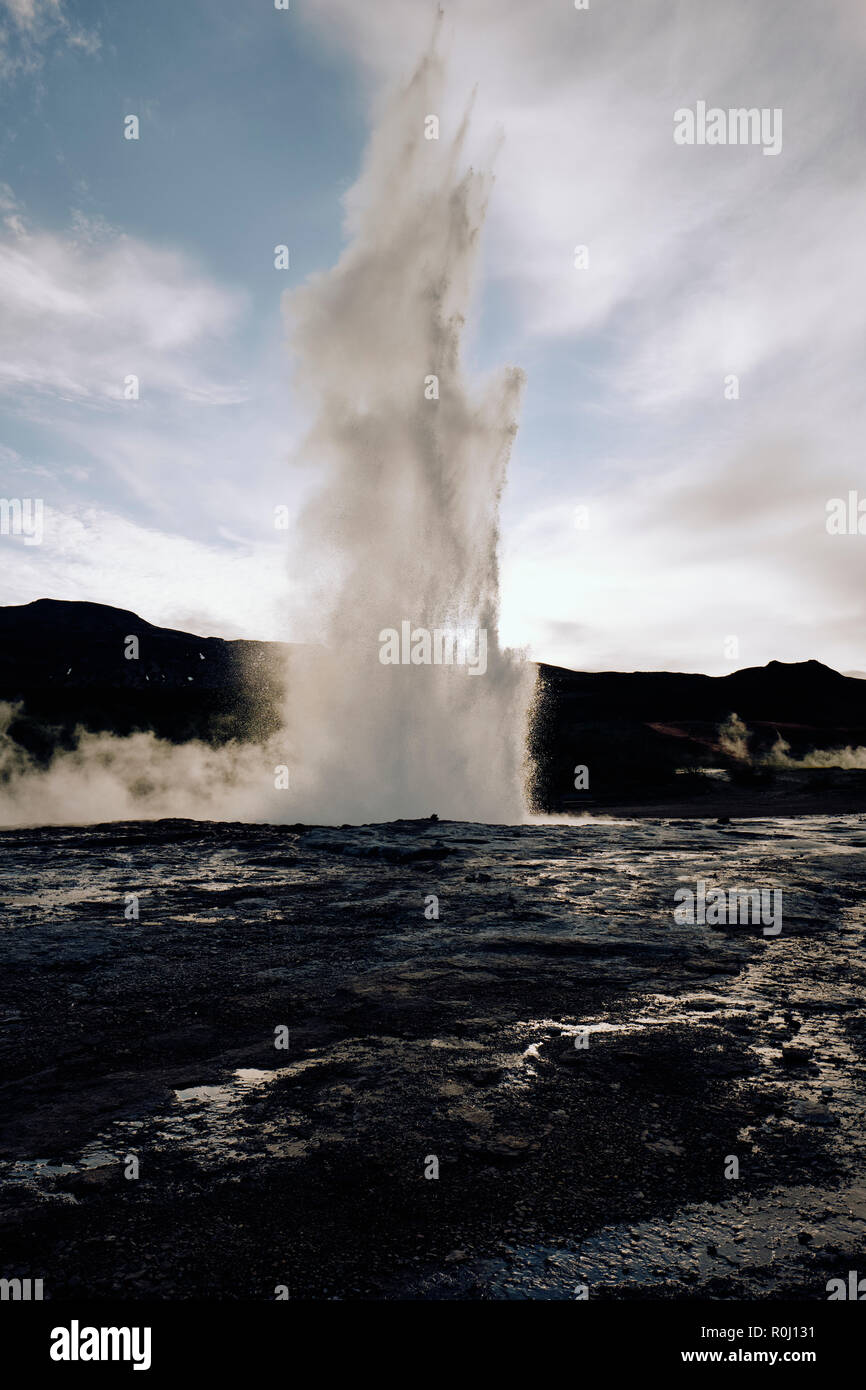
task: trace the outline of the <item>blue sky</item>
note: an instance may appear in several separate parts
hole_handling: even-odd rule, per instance
[[[585,668],[725,670],[766,661],[819,658],[841,669],[864,668],[864,535],[828,536],[826,500],[866,486],[863,458],[863,168],[866,20],[856,0],[774,7],[700,0],[595,0],[580,13],[566,0],[457,0],[445,10],[450,83],[442,121],[456,120],[476,87],[469,154],[497,172],[466,359],[476,374],[514,363],[528,379],[503,513],[503,636],[539,658]],[[288,464],[306,422],[292,390],[291,344],[280,296],[336,261],[346,241],[343,198],[357,178],[369,132],[391,88],[409,75],[432,27],[428,0],[293,0],[287,13],[267,1],[0,0],[0,493],[44,499],[47,521],[42,546],[0,535],[0,602],[50,596],[119,603],[154,621],[227,636],[293,637],[283,540],[272,529],[275,503],[299,507],[310,481]],[[777,158],[753,147],[679,148],[672,139],[674,109],[698,102],[782,109],[785,141]],[[290,246],[290,270],[274,270],[273,246]],[[122,399],[127,374],[140,376],[140,400]],[[124,117],[139,116],[140,140],[123,139]],[[574,268],[575,245],[589,246],[589,268]],[[724,398],[727,374],[739,376],[739,399]],[[575,527],[575,507],[588,506],[588,528]]]
[[[257,399],[288,379],[279,292],[337,258],[343,242],[339,198],[355,177],[365,138],[364,113],[351,63],[327,52],[290,16],[228,3],[151,1],[144,5],[63,5],[72,32],[84,36],[84,46],[70,44],[68,29],[52,23],[50,8],[32,41],[7,20],[10,68],[3,98],[3,177],[27,226],[58,240],[57,283],[63,284],[62,243],[93,249],[97,276],[99,252],[130,238],[135,243],[129,272],[147,294],[148,278],[170,294],[192,275],[204,301],[213,285],[215,306],[195,302],[182,348],[197,384],[226,392],[231,403],[215,407],[238,435],[261,408]],[[122,406],[106,419],[104,392],[110,382],[84,380],[60,401],[44,392],[7,418],[4,444],[60,473],[57,503],[94,500],[151,524],[165,525],[166,472],[155,459],[132,481],[121,461],[110,458],[110,442],[124,425]],[[156,405],[192,447],[206,448],[215,422],[201,419],[203,408],[196,400],[179,403],[170,389],[151,393],[145,370],[139,373],[147,429],[159,447]],[[216,468],[226,483],[249,467],[249,458],[210,455],[200,460],[198,491],[212,490]],[[183,534],[203,540],[212,536],[214,518],[206,505],[183,505]],[[136,368],[135,327],[119,334],[130,360],[117,363],[118,381]],[[272,247],[281,241],[291,245],[291,269],[277,275]],[[140,140],[122,138],[127,113],[140,116]],[[150,263],[149,249],[175,255],[175,265]],[[143,324],[133,292],[125,305],[126,317]],[[109,442],[94,460],[93,443],[101,431]],[[204,340],[209,330],[220,334],[214,352]],[[107,343],[106,370],[121,346]],[[85,480],[63,469],[88,472]],[[291,421],[287,399],[283,428]]]

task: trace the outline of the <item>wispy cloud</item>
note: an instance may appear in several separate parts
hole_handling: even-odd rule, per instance
[[[289,637],[282,597],[285,556],[275,536],[253,545],[240,539],[225,544],[197,541],[178,533],[145,526],[101,507],[48,507],[44,508],[44,533],[41,546],[24,546],[20,538],[0,535],[0,581],[5,603],[25,603],[37,596],[110,603],[134,611],[149,622],[209,635],[279,640]]]
[[[41,67],[50,48],[56,43],[94,56],[102,46],[98,30],[82,26],[70,17],[68,5],[62,0],[0,0],[0,75],[9,80],[22,73],[32,73]]]
[[[214,345],[226,339],[243,311],[243,298],[207,279],[188,257],[170,249],[158,248],[77,214],[66,236],[30,229],[8,186],[3,190],[5,234],[0,242],[0,392],[53,394],[94,403],[123,400],[128,376],[138,377],[140,391],[166,391],[208,405],[244,400],[246,392],[240,382],[218,378],[206,365]]]
[[[511,638],[564,663],[722,668],[721,637],[738,632],[752,659],[820,657],[849,665],[862,664],[862,563],[856,548],[824,531],[824,501],[860,482],[866,413],[862,389],[864,281],[859,250],[866,236],[866,209],[856,183],[866,150],[863,10],[857,0],[842,0],[829,11],[806,0],[790,0],[783,15],[745,0],[630,5],[527,6],[518,0],[467,0],[446,12],[453,95],[439,114],[444,130],[459,117],[465,92],[477,84],[473,121],[477,151],[502,128],[487,243],[488,302],[509,305],[510,352],[531,356],[526,408],[537,391],[572,423],[574,460],[553,476],[524,431],[515,460],[523,507],[507,506],[503,628]],[[361,9],[348,0],[323,0],[309,16],[327,41],[348,47],[368,72],[375,105],[382,85],[402,78],[403,53],[421,43],[432,18],[427,0],[389,0]],[[749,147],[682,148],[673,142],[673,112],[700,99],[725,107],[783,108],[785,141],[777,159]],[[574,533],[573,505],[593,500],[597,530]],[[543,504],[519,481],[521,462],[544,482]],[[726,378],[737,376],[738,399],[725,399]],[[575,246],[587,247],[587,268],[574,267]],[[569,442],[555,435],[558,455],[568,460]]]

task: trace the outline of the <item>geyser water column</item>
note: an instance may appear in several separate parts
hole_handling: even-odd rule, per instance
[[[290,681],[286,721],[290,774],[289,819],[365,821],[427,815],[493,821],[522,819],[527,711],[535,684],[534,668],[498,646],[498,509],[515,428],[523,375],[511,368],[471,393],[463,375],[461,345],[491,178],[466,167],[463,151],[468,117],[448,134],[441,59],[432,50],[393,102],[372,138],[359,181],[346,199],[351,242],[336,266],[285,297],[284,310],[297,365],[295,382],[315,421],[302,448],[302,462],[314,465],[322,482],[300,519],[294,591],[307,593],[306,634],[320,649]]]

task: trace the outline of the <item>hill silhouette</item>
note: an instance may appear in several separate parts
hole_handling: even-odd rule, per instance
[[[752,754],[758,755],[783,738],[796,758],[816,749],[866,746],[866,682],[811,660],[746,668],[721,677],[679,672],[582,672],[541,664],[537,709],[529,739],[533,803],[541,811],[618,800],[680,796],[699,784],[682,776],[690,770],[696,779],[712,767],[743,783],[767,779],[720,741],[719,729],[734,712],[747,726]],[[145,729],[176,743],[196,738],[217,744],[232,739],[257,742],[278,728],[283,700],[290,700],[292,663],[314,659],[314,650],[277,643],[204,637],[154,625],[132,612],[107,605],[44,598],[25,605],[0,607],[0,699],[17,706],[8,734],[39,762],[46,762],[58,746],[73,747],[77,728],[123,735]],[[590,786],[582,793],[574,789],[574,769],[588,766]],[[126,658],[130,637],[138,639],[138,659]]]

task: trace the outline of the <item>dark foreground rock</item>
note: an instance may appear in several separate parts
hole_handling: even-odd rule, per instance
[[[735,822],[648,821],[502,827],[425,822],[338,829],[163,822],[3,833],[0,929],[4,966],[0,983],[0,1276],[44,1278],[46,1297],[273,1299],[281,1286],[294,1298],[572,1298],[585,1286],[591,1298],[826,1298],[826,1281],[863,1265],[866,1200],[863,1173],[865,823],[861,817]],[[760,924],[680,925],[673,920],[674,890],[701,881],[717,887],[781,889],[784,902],[782,933],[765,937]]]

